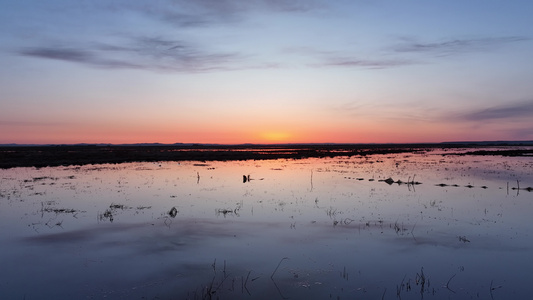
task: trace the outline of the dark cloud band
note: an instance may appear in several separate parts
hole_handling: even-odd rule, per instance
[[[419,53],[438,54],[442,55],[466,52],[478,51],[491,49],[502,45],[530,40],[529,38],[520,36],[511,36],[507,37],[476,38],[464,39],[453,39],[436,42],[419,42],[414,40],[406,39],[401,43],[393,48],[393,51],[400,53]]]
[[[467,114],[461,116],[461,119],[471,121],[483,121],[503,119],[507,119],[512,120],[514,119],[527,117],[533,120],[533,100],[524,102],[511,104],[474,111]]]

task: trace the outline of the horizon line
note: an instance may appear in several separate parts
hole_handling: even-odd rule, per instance
[[[454,141],[432,142],[385,142],[381,143],[377,142],[371,143],[347,143],[329,142],[297,143],[184,143],[180,142],[172,143],[162,143],[158,142],[146,143],[73,143],[10,143],[0,144],[0,147],[33,146],[284,146],[299,145],[297,146],[308,145],[318,146],[323,145],[435,145],[458,144],[533,144],[533,140],[496,140],[494,141]]]

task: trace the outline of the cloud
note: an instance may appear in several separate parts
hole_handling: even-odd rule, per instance
[[[225,52],[210,50],[179,40],[166,39],[158,37],[149,37],[143,36],[114,41],[113,43],[94,42],[68,43],[44,42],[37,46],[20,48],[15,51],[18,55],[77,63],[95,67],[114,69],[135,69],[157,71],[186,72],[201,72],[223,70],[261,69],[279,68],[284,64],[277,62],[270,62],[252,61],[253,56],[235,52]],[[308,67],[317,68],[332,67],[382,69],[415,64],[414,61],[402,59],[364,59],[318,51],[306,51],[303,55],[315,61],[304,64]]]
[[[46,46],[42,47],[34,47],[21,49],[18,53],[25,56],[30,56],[42,58],[67,61],[111,68],[140,68],[140,65],[118,60],[108,59],[99,56],[92,51],[88,50],[69,47],[61,47]]]
[[[324,6],[317,1],[291,0],[252,0],[248,1],[234,0],[175,0],[173,1],[160,1],[160,5],[140,6],[128,5],[127,8],[135,11],[139,11],[151,17],[170,24],[181,27],[196,27],[213,25],[217,25],[223,23],[237,23],[246,19],[247,14],[259,12],[272,13],[304,13]]]
[[[392,47],[394,52],[403,53],[426,53],[440,56],[444,56],[453,54],[469,52],[490,50],[502,45],[519,42],[530,40],[530,38],[518,36],[510,36],[508,37],[478,38],[462,39],[453,39],[436,42],[419,42],[412,39],[404,38],[402,43]]]
[[[364,120],[372,122],[392,122],[398,124],[414,124],[432,122],[436,119],[434,110],[430,107],[421,103],[414,102],[408,103],[404,102],[400,103],[391,99],[387,100],[365,99],[328,105],[328,109],[337,117],[347,117],[353,120]]]
[[[480,108],[464,113],[447,113],[441,116],[440,121],[447,122],[466,123],[469,129],[474,131],[501,137],[495,139],[503,139],[528,140],[533,138],[533,125],[531,121],[533,118],[533,100],[519,102],[509,103],[491,107]]]
[[[524,102],[514,103],[488,108],[478,110],[465,114],[459,116],[460,119],[470,121],[485,121],[505,119],[510,119],[510,120],[526,118],[533,120],[533,100]]]
[[[475,52],[491,50],[503,45],[531,40],[530,38],[521,36],[509,36],[507,37],[457,39],[444,40],[437,42],[420,42],[412,38],[402,38],[402,42],[392,47],[386,47],[376,51],[374,57],[364,57],[338,52],[324,51],[307,47],[294,47],[285,49],[284,53],[311,57],[317,62],[308,64],[310,67],[337,67],[354,68],[383,69],[411,65],[424,64],[423,60],[410,58],[409,54],[426,54],[436,56],[446,56],[471,52]]]
[[[335,57],[326,57],[323,61],[316,64],[311,64],[311,66],[326,67],[368,68],[369,69],[382,69],[415,64],[415,62],[407,60],[401,59],[362,59],[354,57]]]
[[[46,43],[39,46],[22,48],[17,51],[19,55],[72,62],[98,67],[116,69],[140,69],[156,71],[170,71],[199,72],[213,70],[229,70],[239,68],[246,68],[244,56],[237,53],[225,52],[206,51],[182,41],[166,39],[158,37],[136,37],[121,41],[117,41],[113,44],[107,43],[90,43],[65,45],[56,43]]]
[[[201,47],[183,40],[170,39],[155,36],[120,37],[112,42],[71,42],[67,45],[63,42],[43,42],[38,46],[20,48],[15,53],[24,56],[64,61],[82,64],[95,67],[114,69],[135,69],[155,71],[182,72],[203,72],[224,70],[261,69],[280,68],[284,64],[277,62],[271,62],[251,61],[252,56],[236,52],[223,52],[211,50],[205,50],[209,47]],[[304,64],[308,67],[334,67],[380,69],[416,64],[412,61],[401,59],[363,59],[340,54],[333,52],[323,51],[305,47],[287,49],[282,53],[307,57],[316,62]]]
[[[177,5],[183,9],[188,9],[192,10],[208,12],[212,14],[230,14],[254,11],[281,12],[305,12],[319,8],[323,8],[325,6],[316,0],[251,0],[247,1],[237,0],[198,0],[194,1],[186,0],[175,0],[171,2]]]
[[[209,9],[182,9],[179,7],[170,6],[164,7],[151,7],[132,8],[135,11],[139,11],[149,17],[177,27],[196,27],[215,26],[221,23],[234,23],[240,21],[241,19],[237,12],[231,11],[226,12],[222,11],[212,11],[213,8]]]
[[[415,61],[406,59],[386,58],[382,57],[374,58],[363,58],[348,54],[343,53],[336,51],[327,51],[309,47],[289,47],[282,50],[282,54],[294,55],[300,58],[304,57],[312,60],[313,62],[307,63],[307,66],[316,68],[327,67],[361,68],[372,69],[380,69],[391,68],[401,66],[417,64]]]
[[[166,23],[168,23],[178,27],[197,27],[209,25],[214,23],[214,19],[204,15],[197,15],[178,12],[170,10],[164,10],[148,9],[143,11],[148,15]]]
[[[87,35],[72,34],[71,30],[77,31],[77,27],[66,27],[52,20],[47,26],[43,26],[39,35],[42,40],[33,39],[24,43],[26,45],[14,50],[16,54],[29,57],[68,62],[101,68],[116,69],[133,69],[163,72],[204,72],[222,70],[265,69],[278,68],[281,64],[278,59],[274,61],[254,60],[256,53],[246,54],[234,49],[235,45],[214,42],[209,32],[206,38],[204,27],[218,28],[227,24],[238,25],[258,14],[287,13],[304,13],[322,6],[318,0],[252,0],[248,1],[232,0],[164,0],[154,1],[149,4],[141,1],[119,1],[65,5],[59,5],[63,15],[82,15],[85,19],[80,19],[83,29],[88,24],[95,24],[87,29]],[[167,38],[139,33],[135,36],[125,37],[123,27],[110,28],[106,23],[121,24],[123,16],[127,22],[141,18],[139,24],[143,24],[148,18],[148,25],[153,19],[164,24],[154,27],[160,31],[162,36],[171,36],[175,38]],[[49,11],[51,17],[60,9]],[[226,50],[216,50],[219,43]],[[100,22],[112,17],[113,22]],[[176,26],[184,31],[176,31]],[[216,36],[220,41],[224,37]],[[140,33],[145,28],[138,28]]]

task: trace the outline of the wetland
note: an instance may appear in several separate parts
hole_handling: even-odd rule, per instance
[[[215,150],[183,150],[179,159],[175,156],[131,157],[116,151],[105,159],[96,160],[87,154],[61,161],[52,158],[63,154],[51,154],[49,161],[27,154],[5,153],[0,174],[0,299],[11,299],[493,299],[528,299],[533,245],[531,214],[533,210],[533,162],[531,146],[497,147],[472,147],[334,148],[249,149]],[[168,155],[176,155],[175,151],[159,151]]]

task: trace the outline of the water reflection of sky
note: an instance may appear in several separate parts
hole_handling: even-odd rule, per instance
[[[32,169],[26,168],[0,170],[0,239],[3,245],[0,254],[4,272],[0,276],[0,293],[9,298],[120,298],[201,299],[209,291],[224,299],[251,299],[352,297],[395,299],[420,299],[420,274],[429,279],[422,292],[425,298],[438,299],[480,297],[497,299],[509,294],[523,299],[528,293],[526,279],[533,264],[528,255],[532,248],[530,217],[533,193],[512,188],[533,186],[533,165],[532,158],[481,156],[444,156],[429,152],[422,154],[403,154],[295,160],[212,162],[185,162],[139,163]],[[390,177],[396,180],[422,182],[416,185],[381,182]]]

